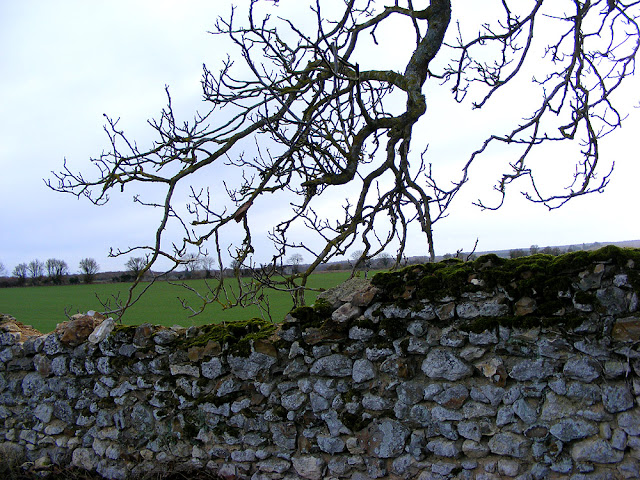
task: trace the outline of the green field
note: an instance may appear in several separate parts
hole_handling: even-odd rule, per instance
[[[25,324],[31,325],[42,332],[47,333],[55,329],[56,325],[66,320],[65,309],[71,314],[91,310],[102,311],[103,307],[96,297],[103,299],[120,294],[120,298],[127,298],[129,283],[108,284],[45,286],[0,289],[0,313],[8,314]],[[219,304],[210,304],[203,313],[195,317],[189,318],[190,313],[182,307],[177,297],[196,300],[195,296],[183,287],[172,285],[166,282],[156,282],[139,301],[128,310],[123,318],[123,323],[134,325],[146,322],[167,326],[176,325],[189,326],[252,318],[261,315],[257,307],[224,309]],[[292,302],[290,295],[283,292],[270,291],[268,295],[271,315],[274,321],[280,321],[291,310]],[[309,278],[308,285],[313,288],[332,288],[349,278],[350,272],[317,273]],[[193,280],[187,282],[191,287],[204,289],[204,280]],[[308,292],[306,296],[307,304],[313,303],[318,292]]]

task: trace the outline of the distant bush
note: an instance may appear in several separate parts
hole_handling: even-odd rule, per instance
[[[73,277],[69,277],[69,284],[74,285],[79,284],[80,282],[79,278],[75,276],[71,276]]]

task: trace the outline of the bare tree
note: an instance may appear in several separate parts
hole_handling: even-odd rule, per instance
[[[140,280],[144,274],[146,270],[145,268],[147,264],[147,259],[144,257],[131,257],[125,264],[125,266],[135,280]]]
[[[207,279],[212,277],[212,273],[216,266],[216,259],[208,255],[204,255],[200,257],[199,262],[200,265],[205,274],[205,278]]]
[[[182,256],[182,263],[185,270],[185,274],[186,278],[192,278],[200,265],[200,259],[198,255],[194,253],[188,253]]]
[[[6,270],[4,265],[1,261],[0,264],[0,276],[4,276],[6,274]]]
[[[96,260],[92,258],[83,258],[79,263],[79,267],[80,271],[83,275],[83,279],[84,283],[89,284],[93,282],[95,277],[99,270],[99,266]]]
[[[49,278],[54,284],[61,284],[63,280],[63,276],[68,274],[69,271],[67,263],[63,260],[53,258],[49,258],[45,263],[45,267]]]
[[[292,269],[292,272],[297,274],[299,272],[300,266],[304,260],[303,256],[299,253],[295,253],[290,256],[287,260],[287,264],[291,265]]]
[[[34,259],[27,265],[27,269],[30,277],[33,285],[39,283],[44,274],[44,265],[39,259]]]
[[[28,275],[28,267],[26,263],[20,263],[14,268],[13,272],[13,276],[17,278],[18,280],[18,284],[23,285],[26,281],[26,279]]]
[[[255,250],[253,210],[276,194],[292,206],[288,218],[275,220],[270,235],[276,250],[272,264],[280,263],[287,250],[300,247],[314,258],[304,271],[283,280],[283,285],[296,284],[294,301],[301,302],[306,280],[319,264],[343,255],[356,241],[364,245],[363,257],[372,258],[388,247],[396,247],[396,265],[403,260],[410,226],[415,224],[424,235],[424,248],[434,260],[433,224],[446,216],[455,197],[469,179],[471,167],[479,164],[497,146],[504,146],[511,159],[504,171],[496,171],[497,202],[476,201],[480,209],[500,208],[510,187],[516,183],[527,199],[552,209],[585,194],[604,190],[614,166],[604,164],[599,154],[600,139],[620,126],[624,116],[613,103],[616,90],[633,74],[638,46],[640,6],[639,2],[563,0],[505,0],[494,3],[488,22],[482,23],[459,0],[453,13],[450,0],[422,2],[391,0],[345,0],[342,11],[324,0],[310,0],[309,18],[286,19],[269,13],[279,3],[251,1],[245,23],[239,23],[235,14],[218,20],[212,33],[226,36],[235,46],[234,59],[242,59],[246,68],[237,73],[231,54],[217,74],[205,66],[202,82],[207,109],[187,121],[176,118],[168,90],[168,105],[151,124],[158,138],[144,150],[108,116],[106,127],[112,148],[93,160],[99,175],[90,179],[65,167],[48,186],[104,205],[110,193],[151,182],[165,188],[160,198],[133,197],[137,203],[161,209],[161,219],[150,243],[112,253],[119,256],[142,250],[150,255],[140,271],[144,275],[160,257],[178,266],[187,248],[208,246],[220,258],[225,251],[240,265],[251,264]],[[442,83],[448,85],[456,102],[469,102],[473,109],[486,107],[510,88],[527,83],[538,99],[522,120],[490,134],[463,163],[458,179],[437,177],[431,161],[427,150],[421,155],[410,148],[417,124],[426,112],[430,93],[438,92]],[[538,150],[564,142],[574,144],[576,153],[557,160],[573,164],[566,188],[554,193],[536,167]],[[236,167],[237,177],[227,176],[211,190],[208,172],[224,166]],[[344,203],[328,218],[318,212],[329,200],[344,195]],[[302,242],[290,233],[302,226],[315,233],[318,243]],[[190,189],[189,219],[176,204],[185,185]],[[164,238],[173,226],[183,229],[184,241],[177,245]],[[233,245],[225,234],[239,224],[245,237]],[[203,297],[203,305],[218,301],[219,288]],[[395,40],[390,59],[378,41],[388,42]],[[375,62],[361,54],[371,48],[377,48]],[[400,58],[407,59],[403,69],[389,64]],[[388,35],[404,27],[411,36]],[[125,306],[135,302],[134,285]],[[429,112],[447,122],[442,112]]]
[[[393,259],[391,255],[389,253],[385,252],[381,252],[381,253],[377,255],[374,259],[377,265],[381,266],[382,268],[386,268],[392,265],[393,263]]]

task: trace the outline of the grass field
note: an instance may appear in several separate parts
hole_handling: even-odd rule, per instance
[[[112,284],[45,286],[0,289],[0,313],[8,314],[25,324],[31,325],[42,332],[47,333],[55,329],[56,325],[66,320],[65,309],[71,314],[93,310],[100,311],[104,309],[96,296],[106,300],[109,296],[120,294],[120,298],[126,298],[130,284],[118,283]],[[217,304],[210,304],[201,315],[189,318],[190,312],[183,309],[177,297],[196,300],[194,295],[182,287],[163,282],[156,282],[141,300],[129,309],[123,318],[123,323],[134,325],[146,322],[168,326],[176,324],[186,326],[197,325],[252,318],[260,315],[258,307],[223,309]],[[287,293],[271,291],[268,293],[271,315],[274,321],[280,321],[291,310],[292,304],[291,297]],[[350,272],[315,273],[309,280],[308,285],[313,288],[330,288],[340,284],[349,277]],[[204,280],[194,280],[186,282],[193,287],[204,287]],[[317,292],[308,292],[306,298],[308,304],[312,303],[317,296]]]

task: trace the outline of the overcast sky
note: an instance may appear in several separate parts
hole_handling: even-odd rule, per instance
[[[89,156],[98,156],[107,145],[103,114],[121,118],[121,124],[144,146],[151,137],[145,119],[156,116],[165,103],[164,87],[168,84],[177,107],[188,118],[199,105],[202,63],[215,70],[228,48],[222,40],[207,33],[218,15],[229,11],[228,0],[148,1],[24,0],[0,2],[0,206],[0,260],[10,273],[17,263],[53,258],[65,259],[74,273],[81,258],[94,257],[103,271],[123,269],[126,258],[108,259],[109,247],[124,247],[148,240],[155,226],[147,216],[132,208],[131,192],[115,197],[110,204],[99,208],[82,199],[50,191],[43,181],[67,159],[72,170],[90,171]],[[606,193],[575,200],[556,212],[526,202],[513,192],[506,207],[497,212],[481,212],[469,202],[490,191],[497,174],[491,175],[491,162],[475,171],[474,181],[457,201],[450,217],[436,225],[436,253],[442,254],[460,249],[471,249],[477,237],[479,250],[628,240],[640,238],[637,184],[640,174],[637,139],[640,129],[640,110],[631,108],[640,101],[640,82],[634,77],[624,102],[632,115],[621,130],[602,142],[602,156],[606,162],[616,161],[616,169]],[[470,114],[468,104],[427,119],[419,136],[440,140],[430,151],[434,158],[452,157],[462,146],[472,151],[480,145],[475,134],[479,121]],[[429,106],[427,117],[447,100],[428,96]],[[426,255],[422,240],[409,248],[409,255]],[[507,112],[518,98],[496,105],[494,112]],[[391,39],[384,46],[393,48]]]

